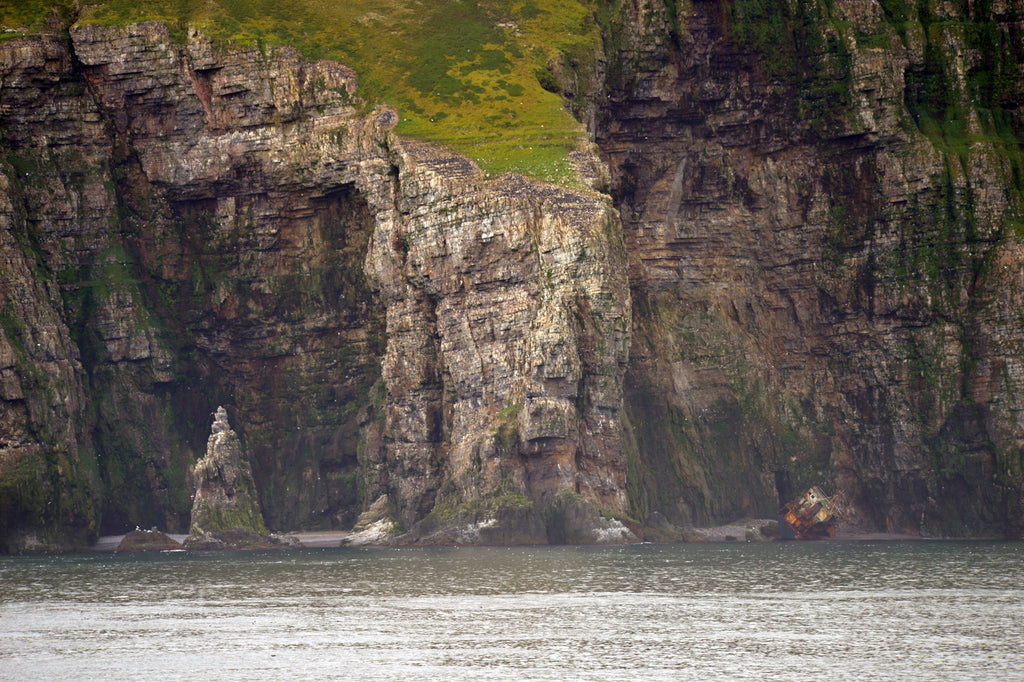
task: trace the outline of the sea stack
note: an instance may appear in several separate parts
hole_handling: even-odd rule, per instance
[[[215,414],[205,456],[197,462],[193,470],[194,479],[197,487],[192,507],[189,537],[185,540],[185,547],[191,549],[239,549],[278,546],[279,541],[268,534],[260,508],[250,464],[244,455],[239,437],[230,426],[225,408],[219,406]]]

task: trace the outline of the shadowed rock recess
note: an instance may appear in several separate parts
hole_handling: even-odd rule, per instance
[[[597,3],[605,50],[583,70],[579,54],[554,68],[607,165],[577,156],[597,190],[558,187],[517,176],[487,177],[467,158],[392,133],[400,113],[359,101],[355,71],[334,62],[305,62],[295,50],[218,47],[196,32],[175,38],[158,22],[115,27],[82,24],[0,42],[0,547],[6,551],[83,547],[96,536],[142,526],[186,533],[212,411],[224,404],[249,460],[266,527],[273,531],[372,528],[373,542],[462,543],[616,542],[682,538],[684,528],[766,516],[810,483],[845,490],[856,527],[940,535],[1019,536],[1024,524],[1024,157],[1021,153],[1024,46],[1021,2],[673,2]]]

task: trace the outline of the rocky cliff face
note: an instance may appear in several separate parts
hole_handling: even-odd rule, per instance
[[[623,9],[606,30],[617,60],[609,64],[609,97],[603,104],[596,137],[610,167],[626,236],[633,301],[633,343],[625,393],[640,466],[630,490],[639,513],[657,509],[681,523],[762,514],[814,481],[830,481],[853,499],[857,521],[871,527],[938,534],[1019,534],[1021,525],[1021,259],[1022,8],[1020,3],[836,2],[641,2]]]
[[[468,160],[391,136],[395,112],[359,110],[354,72],[334,63],[305,63],[292,51],[220,50],[196,34],[180,45],[160,23],[119,28],[76,25],[66,32],[7,41],[2,51],[5,208],[4,358],[3,533],[10,548],[27,546],[29,536],[58,544],[102,530],[154,524],[177,532],[187,527],[191,485],[187,472],[202,450],[204,422],[216,404],[230,404],[250,458],[269,528],[350,527],[361,510],[384,495],[399,522],[409,529],[437,506],[461,520],[510,507],[542,534],[545,503],[563,490],[618,514],[627,511],[619,413],[629,339],[629,297],[619,220],[607,197],[590,191],[569,191],[514,177],[487,179]]]
[[[157,525],[179,533],[189,526],[191,467],[204,450],[208,415],[225,404],[250,457],[266,523],[273,530],[351,526],[363,510],[390,514],[411,541],[531,542],[621,540],[632,536],[600,514],[686,526],[768,514],[806,484],[830,482],[852,497],[857,521],[869,527],[951,534],[1019,534],[1022,515],[1024,370],[1021,112],[1024,53],[1020,2],[640,2],[600,5],[606,52],[585,70],[555,65],[611,172],[611,195],[483,174],[469,160],[392,134],[398,113],[359,102],[356,73],[334,62],[305,63],[294,51],[230,49],[150,23],[120,28],[80,25],[0,42],[0,240],[0,543],[8,549],[82,544],[94,533]]]

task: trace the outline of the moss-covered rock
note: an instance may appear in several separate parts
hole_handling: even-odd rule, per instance
[[[508,491],[482,499],[466,501],[457,493],[442,496],[431,512],[408,532],[395,540],[401,544],[436,545],[480,544],[485,545],[527,545],[548,544],[548,535],[543,518],[534,500],[518,493]]]
[[[250,465],[244,455],[239,437],[229,424],[226,410],[220,406],[216,413],[208,443],[206,456],[195,464],[193,473],[197,488],[193,503],[191,525],[186,547],[193,549],[238,548],[265,544],[268,535],[261,512]]]
[[[639,538],[620,519],[604,514],[588,500],[570,490],[562,490],[550,500],[544,510],[549,544],[611,544],[640,542]]]

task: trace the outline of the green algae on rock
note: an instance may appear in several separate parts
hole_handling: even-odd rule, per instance
[[[211,549],[255,541],[268,535],[260,508],[250,464],[244,455],[239,437],[230,426],[226,409],[218,407],[209,437],[206,456],[196,463],[193,472],[197,488],[193,504],[190,532],[185,544],[189,549]]]

